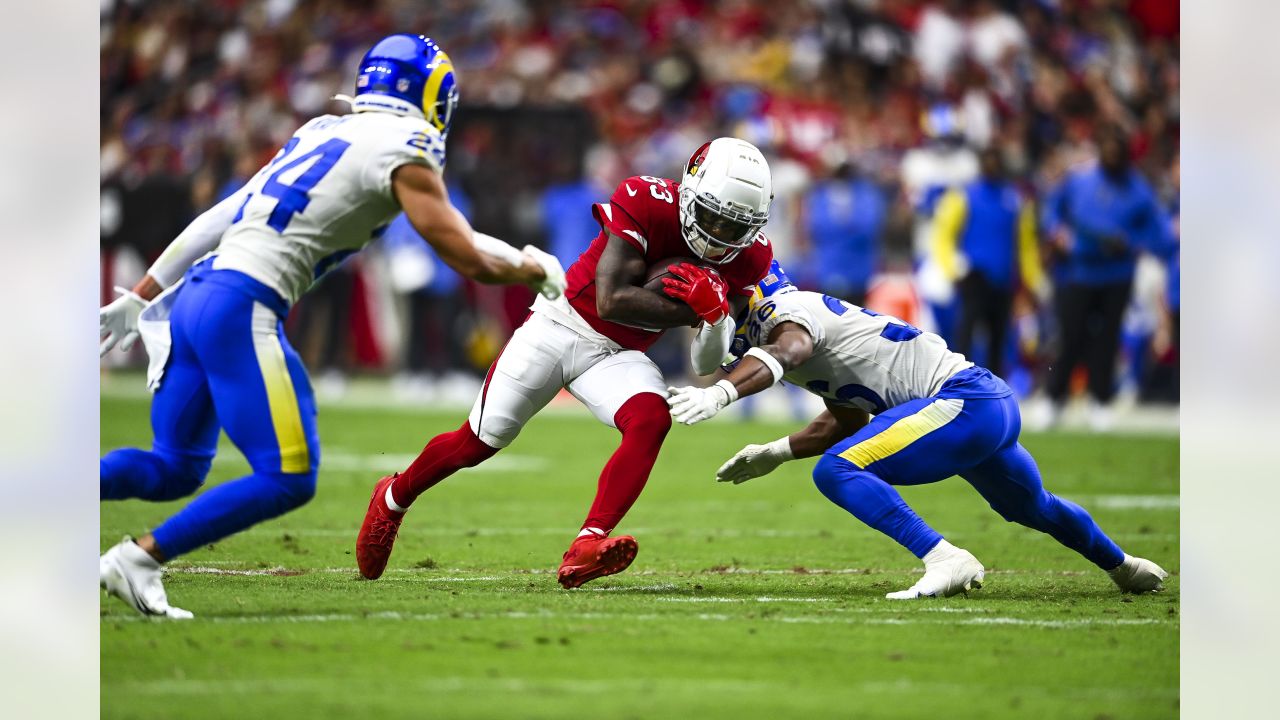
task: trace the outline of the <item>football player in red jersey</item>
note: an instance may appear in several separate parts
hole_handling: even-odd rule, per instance
[[[531,418],[564,387],[591,410],[596,419],[621,431],[621,442],[600,475],[596,497],[557,574],[565,589],[627,569],[637,553],[634,537],[609,535],[642,491],[671,423],[666,404],[666,386],[658,367],[644,352],[668,328],[699,325],[691,353],[696,372],[711,374],[727,354],[737,316],[769,269],[773,251],[761,230],[767,221],[772,192],[768,164],[755,145],[733,138],[719,138],[700,147],[690,159],[681,182],[648,176],[630,177],[619,185],[609,201],[591,208],[602,231],[567,272],[567,291],[556,301],[536,300],[529,318],[514,334],[492,366],[467,421],[458,430],[434,437],[406,471],[382,478],[375,486],[355,548],[360,572],[371,580],[382,575],[406,510],[420,494],[461,468],[476,466],[510,444]],[[682,263],[664,283],[666,295],[643,288],[648,270],[661,260],[690,255],[702,264]]]

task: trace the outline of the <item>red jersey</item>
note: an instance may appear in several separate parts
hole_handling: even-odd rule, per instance
[[[679,184],[673,180],[646,176],[626,178],[617,188],[608,203],[593,205],[592,211],[602,230],[586,251],[566,271],[567,288],[565,295],[573,309],[596,331],[627,349],[644,351],[658,339],[664,331],[647,329],[604,320],[598,316],[595,290],[597,265],[610,233],[625,240],[642,253],[648,266],[672,257],[691,256],[692,252],[681,234],[678,203]],[[753,244],[739,252],[731,261],[720,265],[710,264],[726,282],[730,296],[751,296],[754,287],[767,273],[773,257],[771,245],[761,232]]]

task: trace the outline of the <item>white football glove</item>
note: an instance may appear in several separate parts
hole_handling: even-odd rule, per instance
[[[521,250],[542,268],[546,277],[537,288],[538,292],[549,300],[555,300],[562,295],[566,287],[565,272],[561,263],[556,257],[531,245],[527,245]]]
[[[784,437],[764,445],[747,445],[717,470],[717,481],[739,484],[748,480],[768,474],[784,462],[794,459],[788,438]]]
[[[100,310],[100,358],[118,344],[122,351],[128,351],[139,337],[138,324],[138,316],[148,303],[143,298],[131,291],[120,287],[114,289],[122,295]]]
[[[715,416],[725,407],[738,398],[737,389],[727,380],[722,380],[707,388],[700,388],[691,386],[679,388],[668,387],[670,395],[667,400],[670,407],[670,413],[678,421],[687,425],[692,425]]]

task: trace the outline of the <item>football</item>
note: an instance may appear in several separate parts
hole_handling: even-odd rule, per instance
[[[654,263],[648,268],[643,288],[662,294],[664,289],[663,279],[674,276],[669,271],[670,266],[686,262],[701,266],[708,267],[701,261],[691,257],[673,256]]]

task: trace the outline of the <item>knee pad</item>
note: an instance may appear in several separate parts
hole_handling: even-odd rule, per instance
[[[498,452],[498,448],[493,447],[481,440],[473,430],[468,422],[464,422],[459,429],[442,438],[449,447],[453,449],[459,466],[469,468],[478,465]]]
[[[285,473],[277,472],[256,474],[271,480],[278,490],[277,497],[285,511],[300,507],[314,497],[317,484],[317,474],[315,470],[301,473]]]
[[[833,498],[839,486],[850,478],[852,473],[858,469],[851,462],[830,454],[823,454],[815,465],[812,476],[815,484],[821,493],[829,499]]]
[[[1016,523],[1029,527],[1036,528],[1040,524],[1036,521],[1044,518],[1051,511],[1052,499],[1047,493],[1042,492],[1036,497],[1028,497],[1021,502],[1009,501],[999,503],[989,502],[991,508],[1007,522]]]
[[[185,497],[195,492],[203,483],[211,468],[212,457],[198,457],[156,452],[163,462],[168,480],[163,487],[162,495],[153,499],[158,500],[171,500]]]
[[[619,408],[614,418],[615,425],[623,433],[638,433],[664,438],[672,426],[672,419],[665,399],[655,393],[645,392],[632,397]]]

